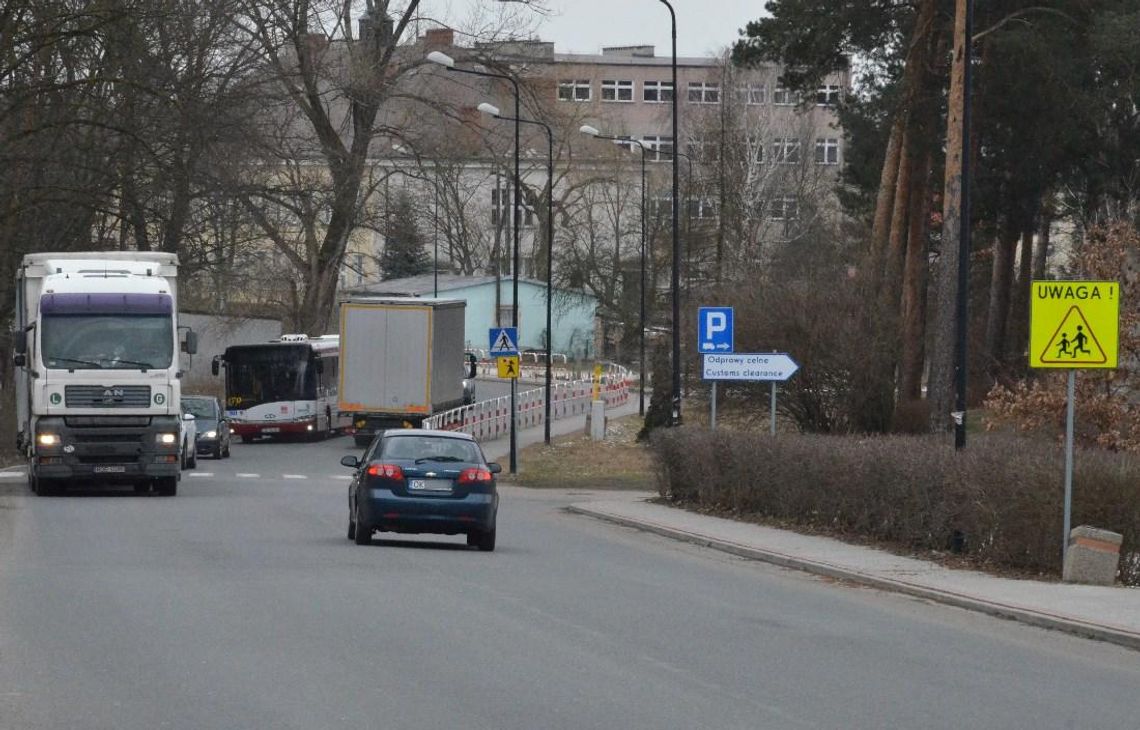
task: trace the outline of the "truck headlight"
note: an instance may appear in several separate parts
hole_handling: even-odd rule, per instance
[[[177,441],[177,434],[171,433],[161,433],[156,435],[156,443],[163,445],[174,445]]]
[[[60,439],[58,435],[51,433],[41,433],[37,435],[37,442],[40,446],[47,447],[58,446],[60,443]]]

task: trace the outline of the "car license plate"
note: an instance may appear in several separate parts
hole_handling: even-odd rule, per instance
[[[409,482],[409,490],[420,491],[450,492],[452,488],[451,480],[443,479],[411,479]]]
[[[261,433],[276,433],[280,432],[280,428],[276,427],[266,427],[261,429]]]
[[[126,465],[99,465],[94,467],[94,473],[125,473],[126,469]]]

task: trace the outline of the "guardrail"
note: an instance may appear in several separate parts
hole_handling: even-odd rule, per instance
[[[460,431],[471,434],[478,440],[491,440],[510,433],[510,395],[471,404],[437,414],[424,421],[423,428]],[[551,420],[556,420],[585,414],[589,411],[593,385],[590,379],[553,384],[551,390]],[[524,429],[543,425],[545,417],[545,388],[540,388],[519,392],[517,396],[518,415],[517,428]],[[623,376],[616,378],[603,377],[601,395],[608,409],[628,403],[630,396],[630,380]]]

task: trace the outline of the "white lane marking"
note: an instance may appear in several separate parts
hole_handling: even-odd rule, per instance
[[[235,475],[239,478],[259,478],[260,476],[259,474],[251,473],[238,473]]]
[[[193,472],[188,475],[192,478],[209,478],[214,476],[214,474],[209,472]]]
[[[353,478],[351,475],[333,475],[330,479],[339,480],[345,480],[347,481]]]
[[[25,472],[10,472],[6,471],[4,472],[0,472],[0,479],[22,479],[26,476]]]
[[[308,479],[308,475],[290,474],[283,474],[283,479]]]

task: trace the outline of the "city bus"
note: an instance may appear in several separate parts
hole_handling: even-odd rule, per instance
[[[232,432],[246,442],[261,437],[301,437],[320,439],[350,426],[349,415],[342,417],[338,411],[339,336],[335,335],[312,337],[296,333],[265,343],[229,346],[211,365],[215,376],[224,368],[225,382],[225,408]]]

